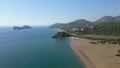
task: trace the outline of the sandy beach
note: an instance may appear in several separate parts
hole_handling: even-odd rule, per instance
[[[86,67],[87,68],[120,68],[120,57],[115,56],[116,53],[117,55],[117,50],[119,50],[120,48],[120,46],[116,44],[117,45],[111,44],[93,44],[89,43],[94,41],[92,40],[84,39],[80,38],[79,40],[72,40],[71,38],[71,46],[72,48],[75,52],[78,57],[80,57],[80,58],[84,63]]]

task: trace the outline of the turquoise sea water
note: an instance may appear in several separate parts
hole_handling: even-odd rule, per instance
[[[84,67],[82,63],[76,55],[70,46],[69,39],[52,39],[51,36],[53,36],[55,34],[56,30],[50,29],[46,27],[33,27],[33,29],[25,30],[21,30],[15,31],[10,27],[0,27],[0,68],[84,68]]]

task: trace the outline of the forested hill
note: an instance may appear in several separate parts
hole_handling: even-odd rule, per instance
[[[78,19],[80,20],[75,20],[75,21],[64,24],[62,23],[56,23],[52,25],[48,26],[51,28],[59,28],[64,29],[75,28],[73,27],[79,28],[83,27],[83,28],[88,26],[93,25],[93,22],[91,22],[87,20],[83,19]]]
[[[95,25],[93,30],[88,32],[91,34],[95,34],[106,35],[115,35],[120,36],[120,23],[119,22],[115,22],[113,23],[102,23]]]
[[[60,23],[54,24],[49,27],[53,28],[59,28],[72,32],[71,29],[76,28],[80,30],[77,30],[77,33],[80,34],[93,34],[108,35],[116,35],[120,36],[120,16],[113,17],[111,16],[105,16],[99,19],[94,22],[91,22],[84,19],[80,19],[72,22],[66,23],[68,24],[65,24],[61,23],[63,24]],[[91,27],[92,25],[92,29]]]

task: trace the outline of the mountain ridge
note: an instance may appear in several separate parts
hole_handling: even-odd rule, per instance
[[[74,21],[66,23],[58,23],[48,26],[51,28],[67,28],[76,27],[80,27],[78,28],[82,27],[85,28],[83,27],[91,26],[95,24],[102,23],[109,23],[120,22],[120,15],[118,16],[114,16],[116,17],[110,16],[104,16],[93,22],[89,21],[85,19],[78,19]]]
[[[94,22],[98,23],[105,22],[105,23],[112,22],[120,22],[120,16],[114,16],[116,17],[110,16],[104,16]]]

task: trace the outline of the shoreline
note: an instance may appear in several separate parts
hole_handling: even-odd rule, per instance
[[[119,62],[120,58],[120,57],[115,56],[116,53],[117,55],[117,50],[120,49],[120,46],[112,44],[111,45],[103,44],[92,44],[89,42],[94,41],[94,40],[85,39],[81,38],[78,40],[72,40],[70,37],[70,41],[71,47],[78,57],[78,59],[79,57],[81,61],[82,60],[85,67],[88,68],[119,68],[120,66],[120,60]]]
[[[73,39],[72,41],[70,37],[70,41],[71,47],[76,54],[80,61],[81,60],[82,61],[85,67],[86,68],[95,68],[94,64],[92,63],[88,57],[89,56],[86,56],[84,52],[76,47],[74,47],[75,42],[74,44]],[[77,40],[76,39],[76,41],[77,41]]]
[[[95,68],[94,64],[90,61],[90,60],[84,53],[84,52],[79,49],[79,50],[71,45],[72,48],[76,54],[80,61],[81,60],[82,61],[85,67],[86,68]],[[78,51],[79,51],[79,52],[78,53]]]

